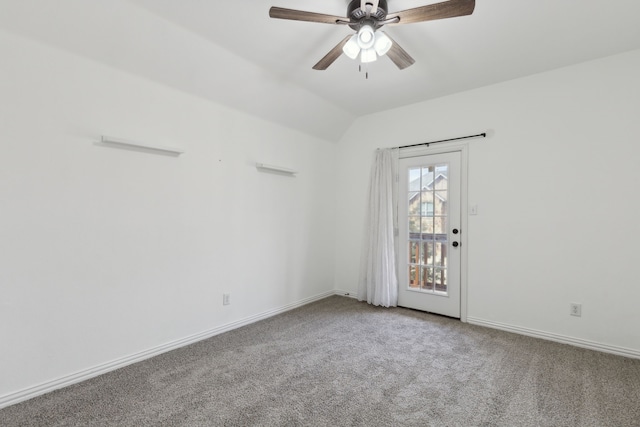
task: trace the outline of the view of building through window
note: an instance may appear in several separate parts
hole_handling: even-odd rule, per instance
[[[408,173],[409,185],[409,191],[407,197],[408,208],[409,252],[409,288],[428,292],[447,293],[447,250],[448,244],[447,233],[448,165],[444,164],[435,166],[410,168]]]

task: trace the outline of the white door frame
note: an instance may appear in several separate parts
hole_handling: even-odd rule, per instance
[[[460,239],[461,243],[460,252],[460,321],[467,323],[468,283],[468,249],[469,241],[468,218],[468,143],[462,143],[446,144],[430,147],[423,146],[401,149],[399,153],[399,158],[407,158],[454,152],[460,152],[461,160],[461,165],[460,172],[461,176],[460,189],[461,194],[460,207],[460,222],[461,232]],[[398,178],[395,185],[399,184]]]

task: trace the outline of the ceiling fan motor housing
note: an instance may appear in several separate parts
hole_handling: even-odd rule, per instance
[[[361,9],[361,0],[353,0],[348,4],[347,15],[351,22],[349,25],[354,31],[359,31],[362,26],[367,24],[371,25],[376,30],[380,25],[377,23],[386,19],[388,9],[386,0],[379,0],[377,12],[373,14],[371,14],[367,19],[366,12]]]

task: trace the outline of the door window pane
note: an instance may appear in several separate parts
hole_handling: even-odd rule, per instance
[[[423,266],[422,271],[422,281],[421,285],[423,290],[432,291],[434,290],[433,272],[434,272],[433,268],[424,268]]]
[[[447,250],[448,244],[445,242],[435,242],[434,260],[433,265],[440,267],[447,267]]]
[[[424,202],[424,200],[421,204],[420,215],[424,216],[428,216],[430,217],[434,215],[434,203],[432,202]]]
[[[419,242],[415,241],[412,241],[408,244],[410,244],[410,252],[409,250],[410,255],[409,260],[410,258],[410,263],[415,264],[420,263],[419,256],[419,246],[420,248]]]
[[[428,167],[423,167],[422,170],[422,180],[420,188],[422,189],[427,188],[433,184],[434,176],[434,169],[433,165]]]
[[[446,216],[448,214],[447,209],[447,191],[436,191],[434,197],[433,196],[434,202],[434,215],[442,215]]]
[[[421,214],[421,208],[420,195],[419,191],[409,195],[409,206],[408,211],[409,215],[414,216],[422,215]]]
[[[428,217],[423,217],[422,220],[422,225],[421,232],[423,236],[422,235],[422,239],[429,238],[429,236],[425,236],[425,234],[433,234],[434,232],[434,218]]]
[[[435,181],[433,184],[433,190],[446,190],[448,187],[448,165],[439,165],[435,167]]]
[[[409,218],[409,233],[412,234],[414,233],[419,234],[421,230],[421,218],[418,216],[412,216],[410,217]]]
[[[414,265],[410,265],[409,268],[409,288],[419,288],[419,268]]]
[[[408,177],[409,183],[408,187],[410,192],[416,191],[420,191],[421,187],[421,174],[422,168],[410,168],[408,172]]]
[[[439,235],[443,235],[446,237],[447,230],[446,217],[435,217],[434,220],[433,233]]]
[[[447,291],[447,287],[446,274],[447,270],[445,269],[434,269],[434,280],[435,290],[441,292],[445,292]]]
[[[426,265],[433,265],[434,242],[430,241],[432,242],[423,242],[421,264]]]

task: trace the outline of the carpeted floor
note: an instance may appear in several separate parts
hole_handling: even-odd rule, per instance
[[[461,323],[452,319],[404,309],[381,309],[347,298],[335,296],[248,326],[1,410],[1,426],[324,426],[640,426],[640,361]]]

